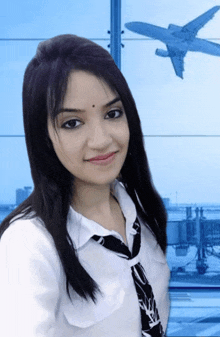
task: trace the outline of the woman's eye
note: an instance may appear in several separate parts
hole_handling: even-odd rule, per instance
[[[106,117],[108,119],[113,119],[121,117],[123,113],[123,111],[119,109],[115,109],[117,110],[113,110],[109,111]]]
[[[72,119],[68,121],[64,123],[63,123],[61,127],[65,129],[72,129],[76,128],[80,125],[83,124],[78,120],[74,119]]]

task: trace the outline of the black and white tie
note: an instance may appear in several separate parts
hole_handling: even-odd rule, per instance
[[[128,259],[137,294],[141,313],[142,333],[142,337],[165,337],[156,304],[152,289],[146,277],[144,268],[138,260],[137,257],[140,250],[141,240],[141,227],[137,218],[133,225],[133,229],[135,233],[133,243],[132,254],[126,245],[119,239],[111,235],[102,237],[95,235],[94,234],[93,239],[106,248],[116,253],[122,258]]]

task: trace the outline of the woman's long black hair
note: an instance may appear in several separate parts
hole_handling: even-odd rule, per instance
[[[145,151],[142,131],[135,103],[126,81],[110,55],[106,50],[89,40],[70,34],[61,35],[40,43],[35,56],[28,65],[25,72],[23,86],[23,114],[26,142],[34,186],[33,193],[3,221],[0,228],[0,237],[16,217],[32,218],[36,216],[43,220],[45,226],[52,236],[66,275],[67,283],[67,293],[70,285],[80,296],[86,299],[91,298],[95,301],[98,286],[95,282],[81,265],[67,230],[67,217],[72,196],[74,178],[58,160],[48,135],[47,124],[48,115],[55,122],[56,116],[62,105],[66,90],[69,73],[75,70],[82,70],[90,72],[103,80],[114,90],[119,94],[126,113],[130,132],[130,138],[127,156],[121,172],[120,178],[126,189],[136,206],[138,214],[143,218],[154,234],[158,243],[165,253],[166,247],[166,224],[167,218],[165,209],[161,198],[155,189],[153,184]]]

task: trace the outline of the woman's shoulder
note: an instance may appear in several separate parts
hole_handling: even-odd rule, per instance
[[[42,233],[46,234],[47,232],[42,220],[39,218],[35,216],[27,216],[23,217],[22,215],[18,215],[11,220],[9,225],[2,235],[1,240],[5,240],[9,238],[13,238],[15,236],[19,238],[21,238],[25,236],[31,236],[34,234],[38,234]]]
[[[0,241],[0,252],[7,250],[7,254],[8,253],[13,250],[14,254],[16,250],[18,255],[22,250],[33,253],[33,252],[37,253],[50,250],[55,252],[55,245],[52,237],[44,225],[43,221],[37,217],[20,217],[18,216],[12,220],[9,226],[2,235]]]

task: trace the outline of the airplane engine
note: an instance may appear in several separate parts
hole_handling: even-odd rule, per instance
[[[166,50],[160,49],[156,49],[155,53],[157,56],[164,57],[169,57],[169,52]]]

